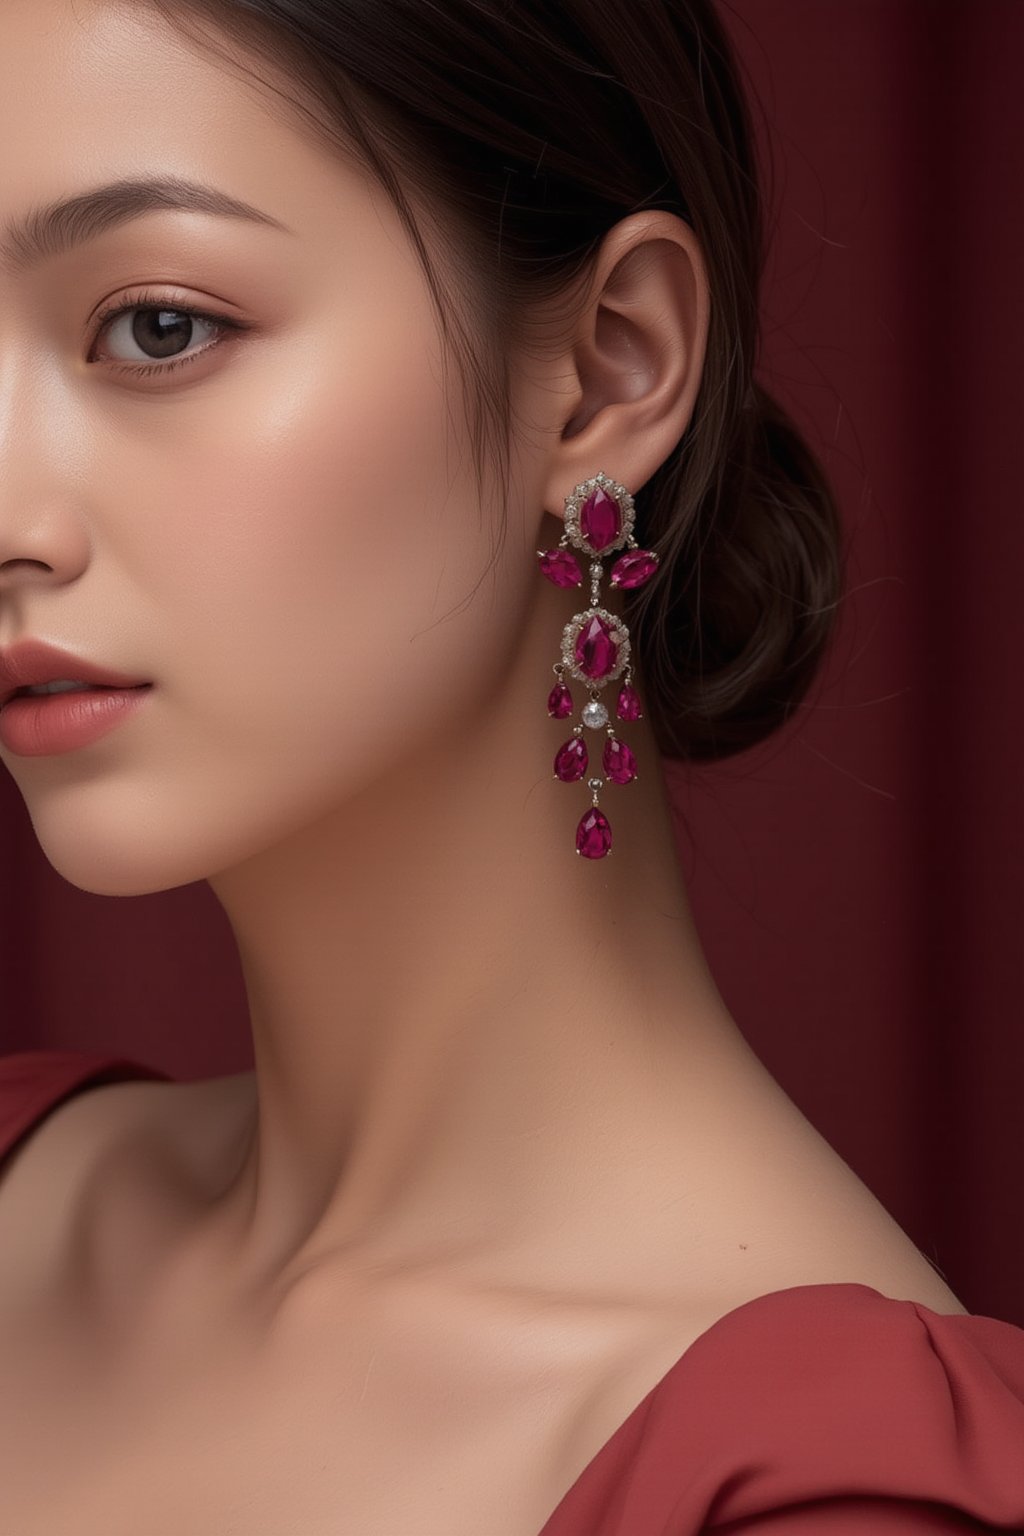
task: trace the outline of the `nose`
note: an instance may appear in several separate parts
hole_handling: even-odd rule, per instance
[[[62,391],[55,366],[34,365],[6,336],[0,343],[0,612],[16,590],[73,579],[88,556],[87,528],[81,510],[81,478],[76,465],[67,398],[61,399]]]

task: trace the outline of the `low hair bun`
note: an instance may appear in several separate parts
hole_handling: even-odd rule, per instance
[[[666,757],[704,761],[725,758],[753,746],[781,726],[804,698],[832,635],[842,584],[841,523],[834,493],[823,467],[788,414],[764,388],[752,382],[743,403],[733,409],[731,444],[702,443],[699,414],[674,455],[637,495],[638,538],[660,550],[663,559],[656,579],[631,596],[626,612],[655,739]]]

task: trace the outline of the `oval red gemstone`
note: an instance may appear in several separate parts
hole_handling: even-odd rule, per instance
[[[653,551],[629,551],[618,558],[613,566],[610,575],[610,583],[622,589],[634,589],[644,584],[654,574],[658,567],[658,557]]]
[[[638,720],[643,718],[639,698],[635,690],[629,685],[623,685],[618,694],[616,709],[617,718],[625,720]]]
[[[556,777],[563,782],[575,782],[582,778],[588,768],[588,756],[587,749],[581,737],[572,736],[557,752],[554,761],[554,772]]]
[[[573,703],[570,689],[563,683],[558,683],[552,689],[548,697],[547,709],[550,716],[557,719],[564,719],[572,713]]]
[[[595,679],[607,676],[615,667],[619,648],[606,621],[594,613],[582,626],[577,637],[574,653],[577,664],[585,675]]]
[[[538,553],[539,565],[542,574],[555,585],[565,588],[581,585],[582,580],[582,572],[578,561],[573,553],[566,549],[554,549]]]
[[[610,824],[599,807],[591,806],[581,819],[578,825],[576,835],[576,849],[579,855],[589,858],[602,858],[610,851],[612,839]]]
[[[580,531],[593,550],[599,553],[615,542],[621,531],[621,510],[617,501],[602,487],[597,487],[586,499],[580,512]]]
[[[627,744],[614,737],[609,737],[606,741],[603,753],[603,767],[608,778],[617,783],[624,784],[636,778],[636,763],[635,756]]]

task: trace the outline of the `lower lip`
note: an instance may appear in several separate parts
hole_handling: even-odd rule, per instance
[[[90,744],[111,731],[133,713],[151,690],[151,684],[134,688],[78,690],[39,696],[21,695],[10,700],[0,710],[0,740],[13,753],[24,757],[45,756],[67,752]]]

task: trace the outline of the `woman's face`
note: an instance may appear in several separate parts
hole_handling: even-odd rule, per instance
[[[0,204],[4,256],[24,252],[6,232],[49,204],[117,182],[169,178],[202,184],[259,210],[276,223],[166,208],[124,220],[109,216],[66,251],[50,246],[26,267],[0,266],[0,648],[33,636],[154,686],[128,721],[90,746],[55,756],[21,756],[0,745],[0,758],[18,783],[49,861],[72,882],[101,893],[142,892],[185,883],[234,864],[314,820],[399,763],[414,793],[414,752],[494,687],[535,580],[529,457],[522,491],[512,487],[510,536],[488,581],[496,512],[480,500],[456,373],[447,380],[426,282],[396,211],[369,177],[318,146],[257,90],[141,6],[74,0],[4,0],[0,22]]]

